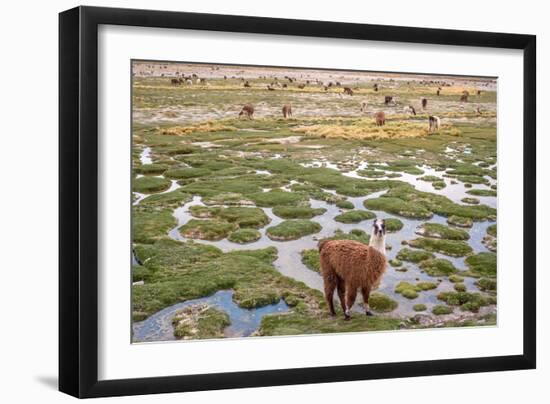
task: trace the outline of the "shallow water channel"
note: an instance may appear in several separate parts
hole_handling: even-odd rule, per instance
[[[186,307],[197,304],[205,304],[225,312],[229,315],[231,324],[224,329],[224,337],[244,337],[248,336],[258,329],[262,318],[266,314],[286,312],[289,308],[282,299],[278,303],[254,309],[244,309],[239,307],[232,299],[233,291],[227,290],[221,290],[210,296],[186,301],[168,307],[154,314],[145,320],[133,323],[133,342],[140,342],[165,341],[175,340],[172,320],[176,313]]]

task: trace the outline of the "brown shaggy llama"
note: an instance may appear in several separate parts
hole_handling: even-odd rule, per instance
[[[354,93],[352,89],[348,87],[344,87],[343,92],[345,94],[352,96]]]
[[[239,117],[243,116],[241,115],[246,115],[247,118],[252,119],[254,112],[254,108],[252,105],[248,104],[246,105],[244,105],[239,114]]]
[[[360,289],[363,297],[365,311],[367,316],[373,316],[368,304],[370,292],[379,286],[387,267],[387,260],[385,254],[385,224],[383,219],[376,219],[374,225],[369,245],[351,240],[324,240],[319,243],[320,263],[324,286],[325,297],[331,315],[335,315],[333,299],[334,291],[337,290],[345,319],[349,321],[351,310],[356,300],[357,290]]]
[[[378,112],[375,115],[376,126],[384,126],[385,124],[385,113],[382,111]]]
[[[292,117],[292,108],[290,104],[283,106],[282,111],[283,116],[285,119],[288,118]]]

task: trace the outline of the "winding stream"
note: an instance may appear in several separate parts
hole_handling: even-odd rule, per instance
[[[133,323],[133,342],[140,342],[165,341],[176,340],[172,323],[173,316],[180,310],[186,307],[203,303],[223,311],[229,315],[231,324],[224,329],[224,337],[245,337],[250,335],[259,328],[262,317],[268,314],[286,312],[289,308],[282,299],[277,303],[254,309],[244,309],[239,307],[232,299],[233,291],[229,290],[221,290],[210,296],[186,301],[168,307],[154,314],[143,321]]]

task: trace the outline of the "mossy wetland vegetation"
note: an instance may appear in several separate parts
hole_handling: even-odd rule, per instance
[[[134,342],[168,340],[356,332],[423,328],[418,316],[444,326],[496,325],[497,277],[497,237],[496,82],[488,79],[432,76],[150,62],[134,62],[132,86],[132,250],[132,313]],[[350,321],[344,321],[336,295],[337,317],[331,317],[325,304],[317,244],[326,238],[355,240],[368,245],[373,219],[385,218],[388,267],[378,290],[372,293],[368,302],[375,316],[365,317],[360,296]],[[439,116],[442,125],[434,131],[429,131],[428,116]],[[384,111],[386,124],[378,127],[373,114]],[[282,106],[292,106],[292,116],[283,117]],[[467,103],[459,100],[464,91],[470,93]],[[428,98],[427,108],[421,108],[421,98]],[[251,117],[242,107],[254,106]],[[344,87],[351,87],[353,95],[344,94]],[[405,108],[414,107],[416,115]]]

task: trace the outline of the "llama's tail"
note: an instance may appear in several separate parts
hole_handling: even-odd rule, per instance
[[[326,244],[326,243],[330,241],[330,239],[324,239],[320,241],[319,240],[318,247],[319,252],[321,252],[321,251]]]

